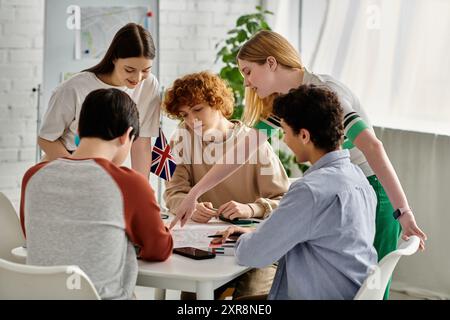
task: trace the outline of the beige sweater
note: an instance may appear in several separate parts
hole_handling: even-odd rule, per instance
[[[222,204],[232,201],[250,205],[253,210],[253,217],[265,218],[277,207],[280,200],[289,187],[288,177],[279,159],[267,141],[255,155],[232,175],[204,194],[199,198],[198,202],[211,202],[215,208],[219,208]],[[194,156],[193,150],[200,151],[200,155],[209,154],[214,156],[216,152],[210,150],[223,150],[223,155],[228,147],[235,145],[238,135],[245,135],[250,129],[238,121],[233,121],[234,127],[224,142],[212,142],[202,141],[191,132],[184,140],[190,140],[190,143],[181,143],[180,132],[186,133],[186,128],[182,123],[171,140],[172,149],[177,160],[177,166],[171,181],[166,182],[166,189],[164,195],[164,199],[169,210],[174,212],[190,190],[213,166],[214,162],[209,164],[203,159],[200,164],[193,164]]]

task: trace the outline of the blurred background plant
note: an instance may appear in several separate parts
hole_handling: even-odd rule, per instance
[[[215,47],[218,51],[216,57],[216,62],[221,60],[224,64],[219,73],[221,78],[227,81],[233,92],[235,100],[235,107],[231,119],[241,119],[244,107],[244,93],[245,89],[243,81],[243,77],[240,72],[237,63],[237,54],[242,45],[256,33],[261,30],[271,30],[267,20],[268,15],[273,15],[272,12],[264,9],[260,6],[255,6],[256,12],[238,17],[235,27],[227,32],[228,37],[217,43]],[[296,177],[301,175],[309,166],[305,164],[300,164],[296,163],[295,157],[289,149],[283,142],[283,134],[281,129],[276,136],[270,140],[271,144],[277,146],[275,151],[279,157],[289,177]],[[274,138],[278,140],[275,144]]]

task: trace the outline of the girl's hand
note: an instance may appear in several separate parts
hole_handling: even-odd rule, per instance
[[[404,213],[403,213],[399,219],[399,221],[402,227],[403,232],[402,235],[402,239],[406,241],[407,240],[408,240],[410,236],[414,235],[419,237],[420,239],[420,245],[419,247],[421,251],[425,250],[425,246],[424,242],[428,239],[426,235],[417,225],[413,214],[412,211],[408,211]]]
[[[172,221],[170,225],[169,229],[171,229],[176,225],[179,220],[182,228],[191,216],[195,209],[197,201],[197,195],[193,193],[189,192],[185,199],[182,202],[175,212],[176,216]]]

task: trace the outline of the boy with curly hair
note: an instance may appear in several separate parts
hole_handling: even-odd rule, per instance
[[[169,116],[182,120],[177,131],[171,140],[174,155],[177,159],[177,167],[170,181],[166,183],[164,198],[169,211],[174,212],[187,194],[215,163],[222,161],[240,161],[239,149],[236,159],[221,159],[227,149],[235,147],[236,142],[240,136],[245,136],[250,129],[237,120],[229,120],[233,111],[234,99],[231,91],[220,77],[209,72],[201,72],[187,75],[175,81],[173,85],[166,93],[163,105]],[[192,220],[201,223],[206,223],[212,218],[222,214],[227,218],[267,218],[278,205],[279,201],[287,190],[289,184],[287,176],[280,161],[267,141],[260,149],[258,154],[227,179],[199,198]],[[270,267],[250,271],[237,281],[234,297],[252,294],[268,293],[275,273],[274,267]]]

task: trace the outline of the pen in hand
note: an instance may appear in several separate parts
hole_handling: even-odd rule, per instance
[[[208,235],[208,238],[221,238],[224,236],[221,234],[216,234],[212,235]],[[243,234],[240,232],[235,232],[231,234],[230,233],[229,237],[238,237]]]

